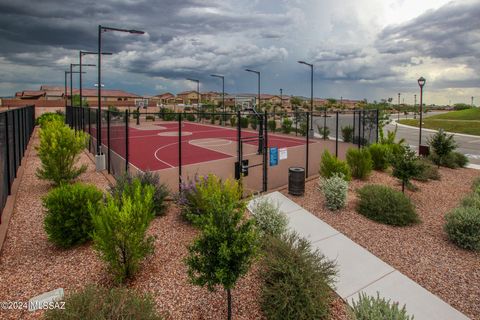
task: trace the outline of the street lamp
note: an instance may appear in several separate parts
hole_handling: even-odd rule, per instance
[[[84,107],[83,106],[83,95],[82,74],[82,66],[87,66],[84,64],[82,64],[82,57],[85,55],[94,55],[98,54],[97,52],[85,51],[79,51],[79,72],[80,70],[79,77],[79,86],[80,104],[80,108]],[[101,54],[104,55],[111,55],[113,54],[109,52],[105,52]],[[87,65],[90,66],[96,66],[94,65]]]
[[[398,106],[397,104],[398,108],[398,120],[400,120],[400,95],[402,94],[398,93]]]
[[[123,32],[133,34],[138,34],[140,35],[146,33],[143,31],[128,29],[123,29],[104,26],[98,24],[98,49],[97,53],[98,61],[97,67],[98,71],[98,84],[102,84],[101,77],[101,69],[102,45],[101,36],[103,32],[114,31]],[[105,159],[101,152],[101,91],[102,86],[100,85],[98,87],[98,94],[97,128],[97,144],[96,167],[97,171],[104,170],[105,168]]]
[[[260,92],[261,75],[260,71],[258,71],[250,69],[245,69],[245,71],[253,73],[257,75],[258,83],[258,95],[257,100],[258,98],[257,107],[260,107],[260,100],[261,96]],[[263,123],[262,119],[260,119],[261,121],[259,127],[259,138],[263,143]],[[258,149],[258,154],[262,154],[263,152],[263,150],[260,142],[259,140]],[[238,119],[239,122],[242,119]]]
[[[423,105],[423,88],[426,82],[426,78],[421,77],[417,80],[419,87],[420,85],[420,99],[419,112],[420,116],[419,135],[419,154],[422,155],[426,155],[427,151],[422,146],[422,121],[423,109],[422,111]]]
[[[225,101],[224,96],[225,98],[224,81],[224,76],[222,75],[211,74],[212,77],[220,78],[222,81],[222,104],[224,116],[224,125],[226,122],[226,117],[225,113],[226,113],[225,105]],[[215,110],[214,113],[215,115]]]
[[[198,123],[200,120],[200,93],[199,89],[200,81],[197,79],[187,78],[187,80],[198,83],[197,84],[197,111],[198,109],[197,119]]]
[[[416,100],[417,96],[418,95],[414,94],[414,119],[416,119]]]
[[[313,121],[313,64],[308,63],[304,61],[298,61],[298,63],[306,65],[310,67],[311,71],[311,92],[310,119],[310,127],[309,136],[312,137],[314,136]],[[325,106],[324,113],[324,129],[326,126],[326,108]]]

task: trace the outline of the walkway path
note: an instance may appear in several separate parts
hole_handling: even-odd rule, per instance
[[[377,292],[383,297],[399,303],[402,307],[405,303],[408,314],[413,315],[416,320],[463,320],[468,318],[435,295],[431,293],[403,274],[378,258],[365,249],[300,206],[279,192],[274,192],[263,196],[279,204],[280,208],[287,216],[289,220],[289,228],[310,241],[313,249],[319,249],[328,259],[336,261],[338,270],[335,288],[336,293],[351,305],[353,300],[357,298],[360,292],[364,292],[368,295],[376,296]]]

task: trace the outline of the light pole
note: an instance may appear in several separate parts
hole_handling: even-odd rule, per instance
[[[222,106],[224,115],[223,117],[224,126],[226,122],[226,117],[225,112],[226,114],[225,103],[225,94],[224,77],[223,75],[219,75],[214,74],[210,75],[213,77],[220,78],[222,81]],[[214,113],[215,115],[215,112]]]
[[[87,66],[87,65],[86,64],[82,64],[82,57],[85,55],[94,55],[98,54],[97,52],[85,51],[79,51],[79,72],[80,70],[79,77],[79,86],[80,104],[80,108],[84,107],[83,106],[83,94],[82,75],[82,66]],[[104,55],[112,55],[112,53],[106,52],[105,52],[101,54]],[[96,66],[95,64],[89,64],[88,66]]]
[[[257,107],[261,106],[260,105],[260,100],[261,96],[260,92],[261,75],[260,71],[258,71],[250,69],[245,69],[245,71],[253,73],[257,75],[258,83],[258,93],[257,100],[258,98]],[[259,127],[259,140],[260,140],[263,142],[263,123],[262,119],[260,119],[261,121]],[[263,153],[263,149],[259,141],[258,148],[258,153],[261,154]],[[238,119],[239,122],[242,119]],[[259,110],[255,111],[258,112],[258,111]]]
[[[197,84],[197,111],[198,109],[197,119],[198,123],[200,120],[200,93],[199,89],[200,81],[197,79],[187,78],[187,80],[198,83]]]
[[[417,96],[418,95],[414,94],[414,119],[416,119],[416,100]]]
[[[423,88],[426,82],[426,79],[422,77],[420,77],[417,81],[420,87],[420,99],[419,112],[420,116],[419,133],[419,153],[421,156],[424,152],[424,150],[422,148],[422,119],[423,109],[422,111],[423,105]]]
[[[310,67],[311,71],[311,92],[310,111],[310,127],[309,136],[312,137],[314,136],[313,121],[313,64],[308,63],[304,61],[298,61],[298,63],[306,65]],[[326,108],[325,106],[324,113],[324,129],[326,126]]]
[[[400,95],[402,94],[398,93],[398,106],[397,104],[398,108],[398,120],[400,120]]]
[[[102,44],[101,37],[103,32],[114,31],[123,32],[133,34],[144,34],[144,31],[115,28],[106,26],[98,25],[98,49],[97,54],[98,62],[97,66],[98,72],[98,97],[97,122],[97,146],[96,167],[97,171],[105,170],[105,159],[101,152],[101,93],[102,89],[101,82],[101,66],[102,48]]]

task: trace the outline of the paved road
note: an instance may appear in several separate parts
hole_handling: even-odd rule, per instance
[[[458,144],[458,148],[457,151],[466,155],[469,159],[470,163],[480,165],[480,136],[467,136],[455,134],[455,139]],[[397,138],[399,139],[404,138],[409,145],[415,148],[418,148],[419,132],[418,128],[397,125]],[[352,114],[339,114],[339,136],[342,137],[340,128],[349,125],[353,125],[353,118]],[[326,126],[330,129],[330,137],[335,138],[335,121],[336,123],[335,115],[326,118]],[[323,126],[324,122],[324,117],[315,117],[313,118],[315,132],[318,132],[317,126]],[[394,122],[398,119],[398,115],[392,115],[391,119],[394,121],[385,127],[384,131],[391,130],[395,130],[396,123]],[[424,130],[422,130],[422,143],[426,144],[428,138],[435,132]],[[432,116],[443,112],[429,112],[423,116],[426,117]],[[401,114],[400,119],[413,118],[413,114],[405,115]]]

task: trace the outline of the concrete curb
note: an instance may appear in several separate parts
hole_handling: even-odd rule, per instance
[[[464,134],[452,132],[445,131],[445,133],[450,134],[452,134],[458,136],[473,138],[477,138],[480,139],[480,136],[476,135]],[[419,130],[419,128],[414,126],[407,125],[399,123],[394,120],[393,119],[391,124],[397,125],[401,127],[411,128],[414,129]],[[437,130],[422,128],[422,131],[433,132],[438,132],[438,130]]]

